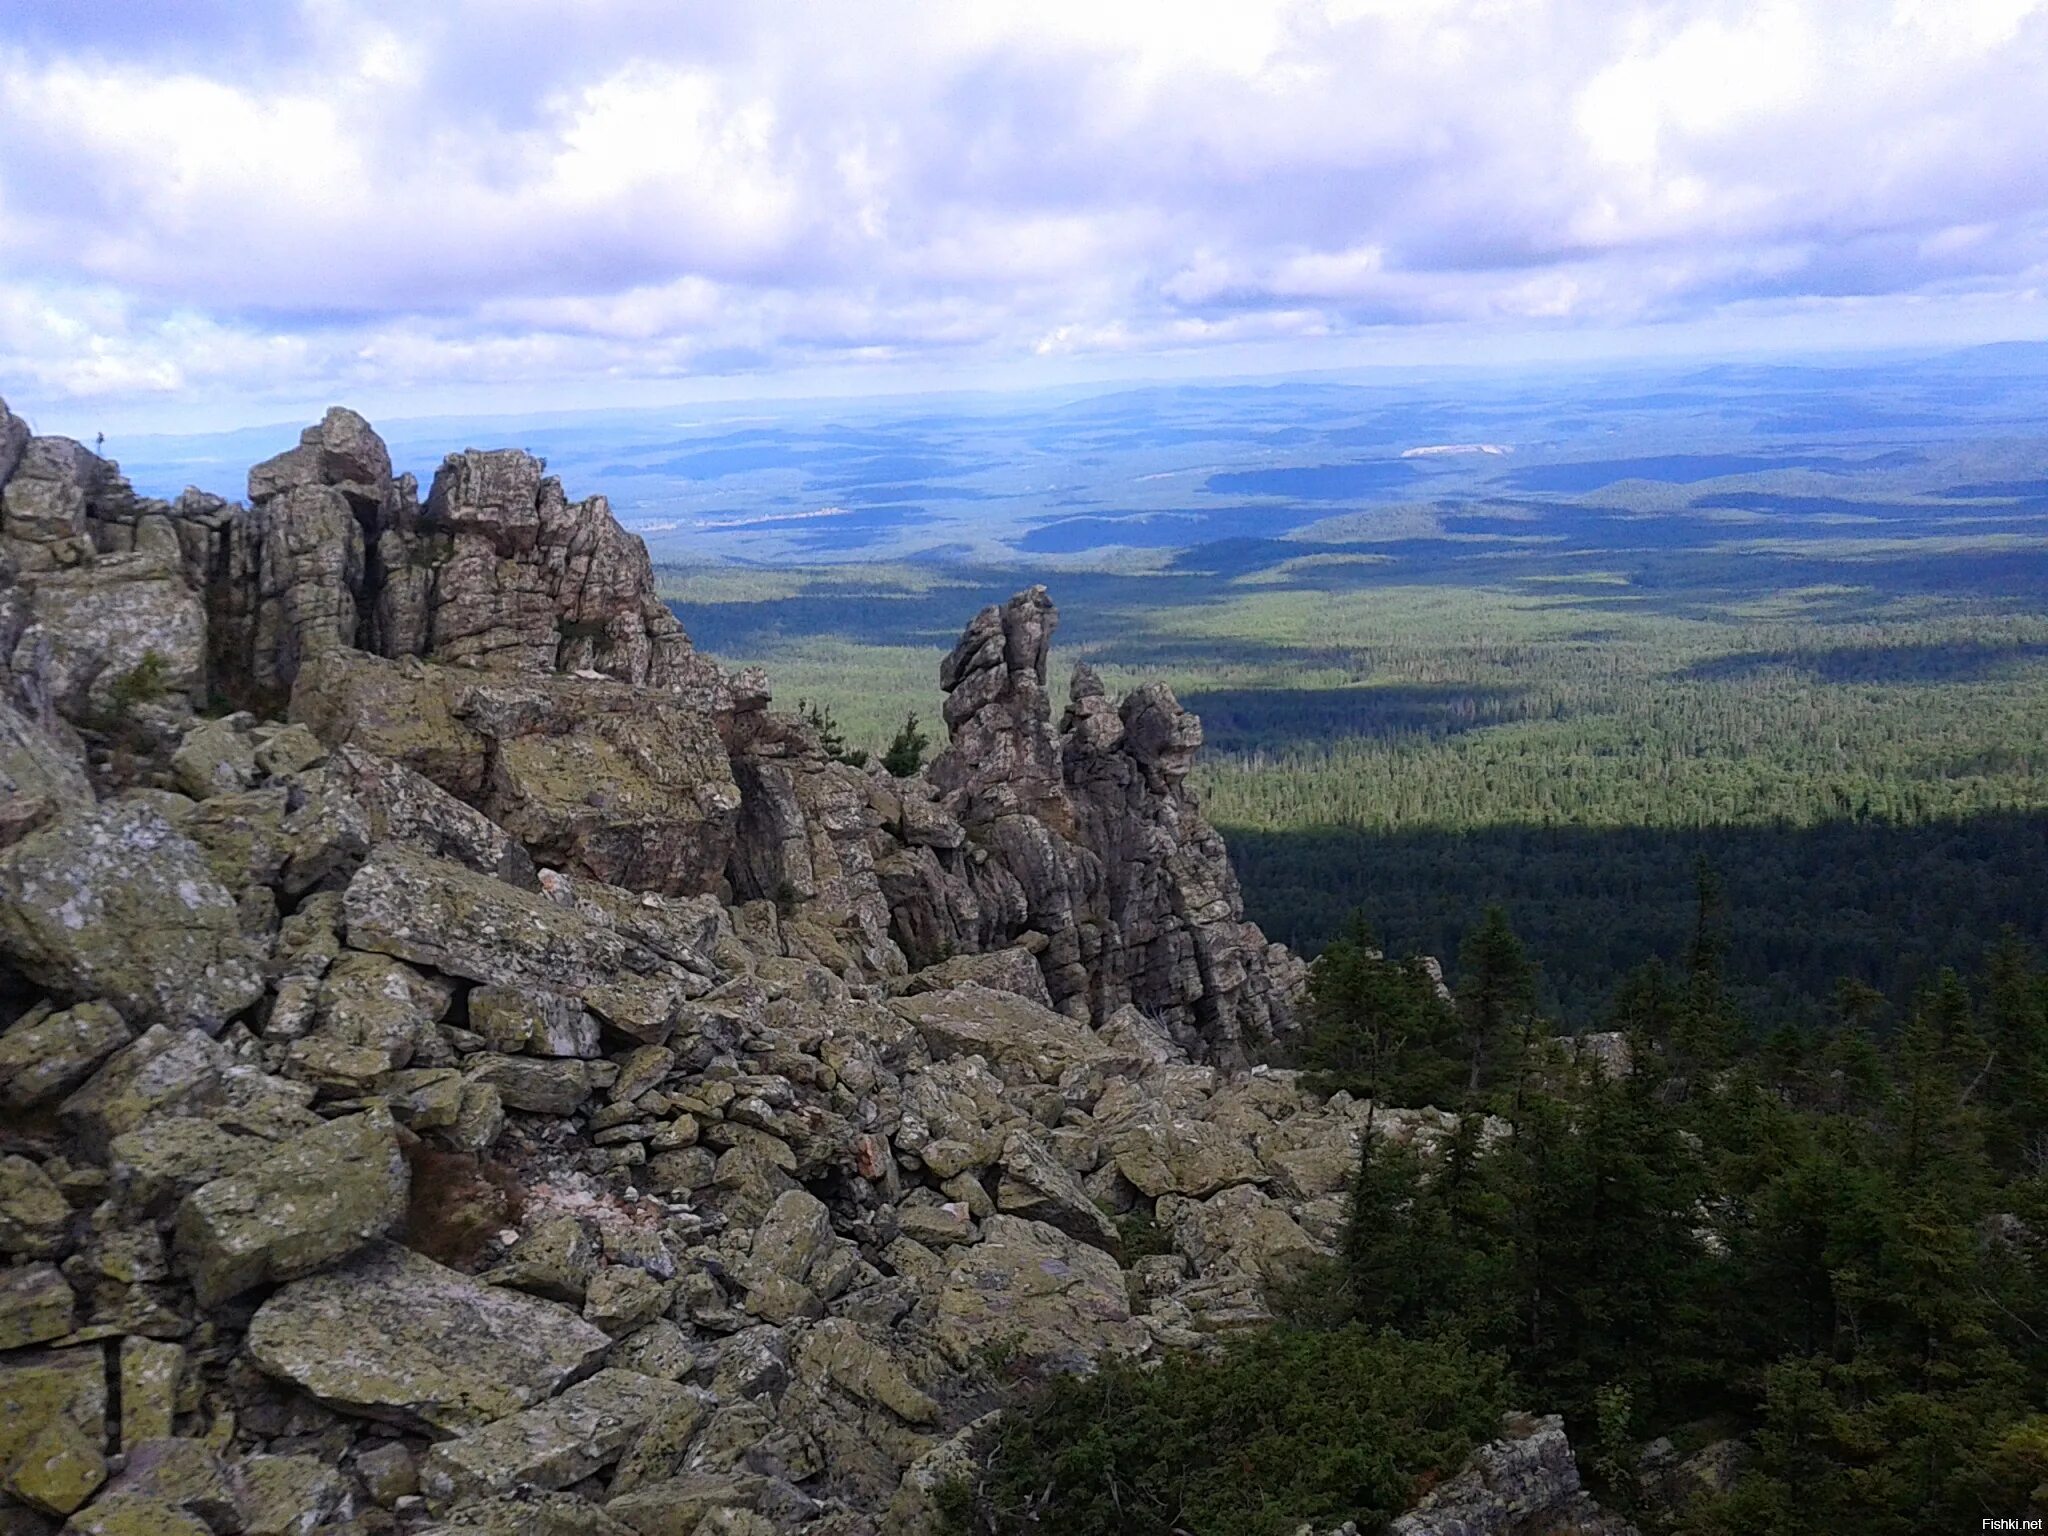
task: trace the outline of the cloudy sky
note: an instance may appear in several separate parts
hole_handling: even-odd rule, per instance
[[[387,415],[652,403],[710,395],[903,390],[1427,362],[2048,336],[2048,0],[1695,0],[1642,6],[1623,0],[750,0],[682,5],[666,0],[0,0],[0,394],[52,428],[269,422],[344,397]]]

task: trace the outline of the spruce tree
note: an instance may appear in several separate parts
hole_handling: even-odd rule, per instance
[[[1465,1094],[1468,1101],[1476,1100],[1491,1068],[1496,1072],[1522,1053],[1535,1027],[1535,972],[1502,907],[1489,905],[1479,926],[1469,934],[1460,950],[1461,972],[1457,994],[1466,1066]]]

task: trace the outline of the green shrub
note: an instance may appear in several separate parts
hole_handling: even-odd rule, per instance
[[[1172,1356],[1154,1369],[1109,1363],[1091,1377],[1061,1377],[1006,1417],[985,1469],[969,1491],[953,1490],[947,1502],[955,1536],[1059,1532],[1063,1536],[1169,1536],[1176,1531],[1235,1536],[1292,1536],[1304,1521],[1323,1529],[1348,1519],[1376,1531],[1494,1432],[1510,1396],[1501,1363],[1452,1343],[1402,1338],[1356,1326],[1322,1332],[1283,1327],[1246,1337],[1211,1356]]]
[[[110,710],[116,717],[125,718],[137,707],[160,700],[169,690],[169,668],[166,659],[154,649],[148,649],[134,667],[114,679],[109,686],[107,695]]]
[[[1128,1267],[1141,1258],[1168,1254],[1174,1251],[1170,1236],[1158,1225],[1152,1207],[1141,1205],[1122,1215],[1112,1215],[1112,1220],[1119,1233],[1124,1266]]]

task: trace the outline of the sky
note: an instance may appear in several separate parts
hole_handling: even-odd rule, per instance
[[[1941,345],[2048,337],[2048,0],[1683,0],[970,0],[554,0],[0,0],[0,395],[44,430],[211,430],[299,416],[339,400],[385,415],[560,410],[706,399],[1060,385],[1068,381],[1804,348]]]

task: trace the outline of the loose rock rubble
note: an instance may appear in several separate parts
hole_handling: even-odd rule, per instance
[[[1269,1288],[1335,1245],[1367,1106],[1246,1064],[1258,1040],[1287,1033],[1301,966],[1246,921],[1223,847],[1184,785],[1201,728],[1157,685],[1114,702],[1084,666],[1056,727],[1046,689],[1054,609],[1041,587],[978,614],[940,670],[951,742],[925,774],[905,781],[833,762],[752,676],[727,676],[695,652],[601,497],[573,503],[529,454],[469,451],[447,459],[424,500],[362,418],[339,408],[250,475],[248,504],[138,498],[113,465],[0,410],[0,1409],[0,1533],[539,1532],[863,1535],[930,1531],[935,1490],[972,1455],[1017,1379],[1201,1343],[1265,1317]],[[1446,1116],[1381,1110],[1381,1131],[1435,1139]],[[1134,1231],[1158,1234],[1165,1252],[1125,1254]]]

